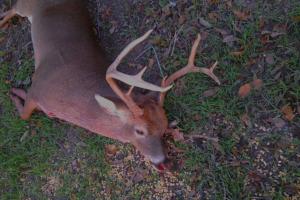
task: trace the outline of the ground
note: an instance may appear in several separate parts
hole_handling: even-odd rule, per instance
[[[0,172],[0,199],[252,199],[300,199],[300,42],[300,2],[296,0],[285,1],[281,0],[269,1],[239,0],[162,0],[156,1],[90,0],[89,7],[94,21],[96,34],[109,59],[112,60],[128,42],[138,37],[151,28],[156,28],[150,39],[127,59],[128,67],[139,65],[149,65],[148,77],[155,76],[154,80],[173,72],[186,64],[191,45],[199,32],[202,39],[195,64],[202,67],[211,65],[215,61],[220,62],[215,72],[221,80],[220,87],[203,74],[191,74],[178,81],[167,97],[165,106],[172,126],[177,134],[166,137],[172,158],[177,160],[178,168],[171,173],[159,173],[150,166],[131,145],[125,145],[94,134],[59,120],[50,119],[41,113],[35,113],[29,121],[21,121],[8,95],[11,87],[29,88],[34,67],[32,44],[30,38],[30,26],[26,19],[14,18],[9,26],[0,32]],[[1,12],[12,6],[10,1],[0,0]]]

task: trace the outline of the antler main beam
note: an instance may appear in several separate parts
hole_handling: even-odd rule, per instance
[[[219,86],[220,84],[220,82],[217,76],[213,72],[218,63],[219,62],[215,62],[210,68],[206,68],[196,67],[194,63],[197,51],[197,49],[201,40],[201,36],[202,35],[198,34],[196,39],[192,47],[190,55],[188,60],[188,64],[183,68],[177,71],[168,77],[165,77],[162,82],[161,86],[164,87],[166,87],[173,83],[174,81],[183,76],[189,73],[191,73],[200,72],[205,74],[212,78]],[[166,94],[166,92],[162,92],[160,95],[159,99],[159,103],[161,106],[163,105]]]
[[[147,68],[146,67],[137,74],[135,75],[128,75],[117,70],[117,67],[128,53],[134,49],[137,45],[141,43],[148,38],[153,31],[152,29],[147,32],[141,37],[133,41],[125,47],[125,48],[118,56],[115,60],[109,67],[106,74],[106,79],[110,86],[113,90],[124,102],[133,113],[133,114],[138,115],[142,115],[144,111],[140,108],[138,106],[133,100],[130,95],[134,87],[137,87],[150,90],[153,91],[161,92],[165,92],[169,90],[172,86],[170,84],[166,87],[160,87],[156,85],[150,83],[143,80],[142,77]],[[114,79],[116,79],[125,83],[131,86],[130,90],[126,93],[123,92],[117,84]]]

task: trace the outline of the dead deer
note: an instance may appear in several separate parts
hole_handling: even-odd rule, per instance
[[[217,62],[209,68],[200,68],[193,65],[200,40],[200,33],[194,43],[186,66],[170,76],[163,79],[161,86],[154,85],[143,80],[142,77],[147,68],[135,75],[128,75],[117,70],[118,66],[126,55],[135,47],[148,38],[152,30],[130,43],[120,54],[110,66],[97,43],[92,27],[92,23],[87,10],[81,0],[18,0],[12,9],[1,15],[0,26],[4,26],[15,14],[28,18],[31,23],[31,33],[33,42],[35,63],[35,72],[32,78],[32,85],[26,93],[23,89],[12,88],[10,97],[15,104],[21,118],[25,120],[29,119],[34,110],[41,110],[50,117],[61,119],[84,128],[92,132],[123,142],[132,144],[148,159],[156,166],[160,166],[160,169],[164,169],[166,158],[162,142],[162,136],[168,128],[168,122],[163,106],[166,93],[171,87],[174,81],[190,72],[201,72],[209,76],[220,85],[220,80],[213,74]],[[156,97],[141,94],[132,90],[136,87],[161,93]],[[117,84],[116,79],[129,85],[130,89],[126,92]]]

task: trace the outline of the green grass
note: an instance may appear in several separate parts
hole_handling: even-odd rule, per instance
[[[135,7],[129,7],[128,12],[135,16],[125,16],[128,21],[138,20],[137,24],[132,24],[117,34],[122,38],[134,38],[141,34],[140,23],[146,21],[147,27],[155,24],[162,33],[155,36],[163,43],[155,47],[166,74],[169,74],[186,65],[189,52],[196,33],[206,31],[210,33],[202,45],[202,52],[197,55],[196,66],[203,67],[209,65],[216,61],[220,61],[215,73],[221,78],[222,85],[218,86],[208,77],[202,74],[190,74],[184,77],[167,96],[165,107],[170,121],[175,119],[179,122],[179,126],[186,136],[193,134],[203,134],[219,138],[218,146],[206,140],[194,141],[186,144],[176,143],[176,147],[183,150],[184,169],[178,172],[178,180],[191,187],[193,192],[202,194],[209,199],[250,199],[256,196],[247,186],[249,171],[259,170],[254,164],[256,157],[252,153],[256,144],[262,150],[269,149],[277,159],[279,149],[289,161],[295,159],[300,143],[297,137],[292,137],[288,147],[283,149],[266,146],[263,142],[267,141],[276,146],[283,138],[292,136],[292,127],[300,127],[299,114],[280,131],[274,128],[268,120],[275,117],[282,117],[281,106],[288,104],[295,108],[300,103],[300,64],[299,41],[300,35],[299,22],[294,22],[292,18],[300,15],[300,5],[296,0],[290,1],[287,15],[282,14],[282,10],[278,2],[271,6],[265,2],[258,2],[251,13],[250,19],[240,24],[241,32],[236,30],[236,18],[232,12],[225,4],[209,5],[204,1],[192,0],[187,11],[176,11],[186,15],[187,20],[177,42],[173,56],[164,56],[172,34],[181,27],[176,22],[177,13],[165,19],[154,16],[170,2],[162,0],[144,7],[148,20],[140,20],[141,11]],[[128,186],[128,182],[133,178],[112,170],[117,167],[105,161],[105,144],[115,144],[114,141],[96,135],[92,135],[83,130],[47,117],[41,113],[35,113],[29,121],[20,120],[15,109],[9,98],[9,90],[13,85],[28,88],[33,70],[33,60],[25,56],[21,58],[17,68],[9,65],[12,63],[1,63],[0,72],[0,199],[45,199],[49,198],[66,199],[95,199],[103,197],[103,187],[111,188],[110,199],[121,199],[125,197],[132,199],[151,198],[155,184],[167,182],[157,173],[152,170],[142,182]],[[299,169],[288,162],[283,169],[287,175],[274,182],[268,182],[277,189],[275,193],[259,188],[257,192],[270,199],[286,199],[285,184],[299,184]],[[286,34],[272,39],[272,48],[264,50],[260,40],[259,17],[261,16],[272,25],[279,23],[288,23],[288,30]],[[197,17],[205,17],[214,27],[226,29],[239,39],[232,47],[222,42],[223,38],[211,29],[207,29],[198,24]],[[264,83],[262,90],[253,92],[246,98],[240,98],[237,94],[241,85],[251,81],[256,77],[262,79]],[[48,194],[43,189],[51,176],[59,179],[60,185],[54,194]],[[123,160],[124,170],[134,170],[146,167],[134,159],[129,161]],[[250,117],[252,125],[246,128],[240,118],[246,111]],[[204,92],[215,87],[220,88],[213,97],[202,98]],[[209,21],[207,14],[214,11],[220,15],[220,20],[213,22]],[[275,64],[266,64],[263,54],[270,54],[274,56]],[[245,48],[242,56],[231,56],[230,52],[236,51],[241,47]],[[74,160],[78,160],[80,166],[78,172],[74,172],[71,165]],[[132,154],[132,148],[117,144],[125,153]],[[258,60],[254,67],[246,65],[250,59]],[[111,23],[104,22],[103,30],[109,32]],[[245,161],[249,164],[230,165],[236,161]],[[261,125],[271,129],[267,132],[261,131]],[[243,137],[252,143],[240,144]],[[246,9],[241,5],[236,5],[235,9]],[[280,71],[281,75],[275,80],[275,75]],[[5,51],[0,51],[1,57],[6,55]],[[274,75],[274,69],[281,68]],[[197,114],[201,119],[194,119]]]
[[[65,157],[55,163],[52,159],[58,159],[60,153],[58,142],[63,140],[67,140],[66,133],[70,129],[70,125],[65,125],[58,123],[54,120],[48,118],[42,114],[34,114],[29,121],[22,120],[16,115],[16,111],[14,106],[11,102],[8,95],[11,86],[7,81],[9,74],[9,66],[3,63],[0,68],[0,103],[1,107],[0,122],[0,172],[1,176],[0,183],[0,199],[23,199],[29,196],[39,199],[46,199],[42,193],[41,186],[44,182],[46,176],[58,174],[64,182],[64,186],[60,189],[59,194],[63,196],[69,194],[75,181],[79,182],[81,190],[78,194],[79,197],[88,197],[85,189],[92,187],[90,183],[87,179],[88,177],[75,176],[69,172],[62,175],[57,173],[58,167],[66,167],[76,155],[71,154],[71,157]],[[93,175],[96,173],[102,176],[106,173],[108,169],[104,159],[104,145],[112,142],[104,138],[95,136],[89,137],[84,136],[82,141],[88,145],[83,148],[75,148],[78,152],[79,157],[89,157],[85,167],[89,169],[91,167],[96,168]],[[22,70],[14,72],[15,80],[25,80],[32,72],[29,66],[30,61],[25,61],[21,69]],[[84,132],[79,129],[78,132]]]

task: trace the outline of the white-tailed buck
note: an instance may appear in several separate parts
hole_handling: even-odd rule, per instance
[[[156,166],[163,168],[166,158],[161,138],[168,127],[168,122],[163,108],[164,98],[172,83],[177,79],[190,72],[203,72],[220,84],[219,79],[212,73],[217,64],[216,62],[211,68],[199,68],[194,65],[194,61],[200,38],[199,34],[192,48],[188,63],[185,67],[168,77],[163,79],[161,86],[157,86],[144,81],[142,77],[146,68],[136,75],[128,75],[117,70],[117,67],[125,56],[136,46],[145,40],[151,34],[152,30],[130,43],[120,54],[111,65],[109,65],[98,45],[92,27],[92,22],[85,6],[81,0],[18,0],[12,9],[1,15],[0,27],[4,25],[16,14],[28,18],[31,23],[31,33],[33,42],[35,62],[35,72],[32,78],[31,88],[26,92],[20,89],[12,88],[11,97],[22,119],[28,119],[34,110],[41,110],[50,117],[55,117],[77,125],[95,133],[124,142],[131,143],[148,159]],[[156,98],[148,95],[143,95],[133,91],[134,86],[161,93]],[[121,81],[131,86],[126,92],[119,86],[115,80]]]

